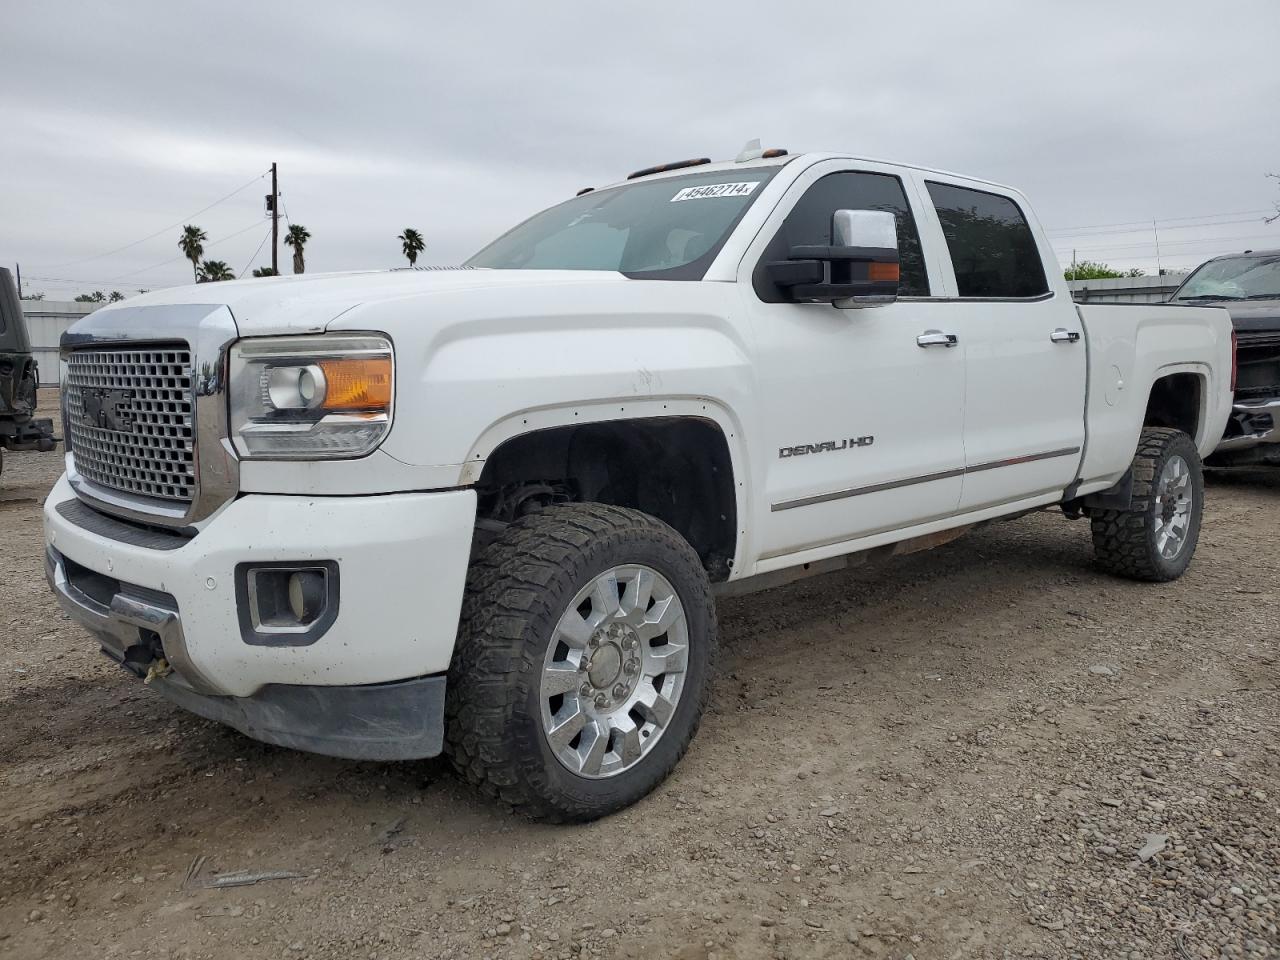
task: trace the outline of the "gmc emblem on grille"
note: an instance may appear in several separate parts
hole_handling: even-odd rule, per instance
[[[133,425],[133,418],[127,406],[135,398],[133,392],[128,390],[113,390],[101,388],[87,388],[82,391],[83,409],[83,418],[89,425],[117,432],[131,432]]]

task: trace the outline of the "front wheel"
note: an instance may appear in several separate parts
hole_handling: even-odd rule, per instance
[[[1198,452],[1189,435],[1179,430],[1149,427],[1143,430],[1132,466],[1133,486],[1129,509],[1097,511],[1091,514],[1091,527],[1096,559],[1101,567],[1114,574],[1144,581],[1162,582],[1180,578],[1191,562],[1198,541],[1204,504],[1203,470]]]
[[[585,821],[613,813],[639,800],[660,783],[680,759],[697,729],[707,699],[716,635],[715,608],[706,572],[693,548],[668,525],[635,510],[595,504],[572,504],[552,508],[512,523],[473,565],[447,690],[446,747],[458,772],[485,791],[537,820]]]

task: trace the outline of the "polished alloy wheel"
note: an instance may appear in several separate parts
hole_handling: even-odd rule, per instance
[[[664,733],[676,709],[684,687],[689,638],[687,618],[679,597],[667,579],[648,566],[628,565],[607,569],[579,592],[557,624],[545,656],[538,691],[544,735],[560,763],[578,776],[599,779],[625,772],[645,757]]]
[[[1156,493],[1156,517],[1154,529],[1157,550],[1164,559],[1171,560],[1178,556],[1186,543],[1190,529],[1194,500],[1194,487],[1189,466],[1181,456],[1175,455],[1167,459],[1158,481]]]

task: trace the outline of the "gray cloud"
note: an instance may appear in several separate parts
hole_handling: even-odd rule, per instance
[[[1062,252],[1154,269],[1151,229],[1060,231],[1098,224],[1248,212],[1235,224],[1173,223],[1160,228],[1165,265],[1186,266],[1221,250],[1280,243],[1280,226],[1265,227],[1259,216],[1280,194],[1263,173],[1280,169],[1280,140],[1274,120],[1280,77],[1274,66],[1280,7],[1272,1],[1220,3],[1212,12],[1201,3],[757,3],[614,5],[595,3],[458,5],[330,2],[275,4],[229,2],[207,9],[169,2],[65,3],[9,0],[0,44],[0,262],[22,261],[26,276],[81,281],[29,283],[53,297],[97,287],[157,287],[188,281],[191,268],[177,257],[176,230],[106,258],[94,256],[145,236],[224,195],[279,161],[286,209],[314,233],[307,260],[311,271],[397,264],[397,232],[414,225],[428,236],[427,262],[457,262],[508,225],[586,185],[609,182],[640,166],[688,156],[730,157],[750,136],[793,149],[834,149],[952,169],[1018,185],[1029,193]],[[209,250],[240,272],[263,239],[262,180],[197,219],[214,240],[244,231]]]

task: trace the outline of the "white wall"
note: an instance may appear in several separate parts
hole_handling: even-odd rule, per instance
[[[41,386],[57,386],[60,380],[59,344],[61,336],[74,322],[98,308],[101,304],[94,303],[23,300],[22,305],[28,328],[33,353],[39,365]]]
[[[1067,281],[1074,299],[1079,302],[1096,303],[1158,303],[1166,301],[1185,278],[1186,273],[1172,273],[1159,276],[1148,276],[1129,278]]]

